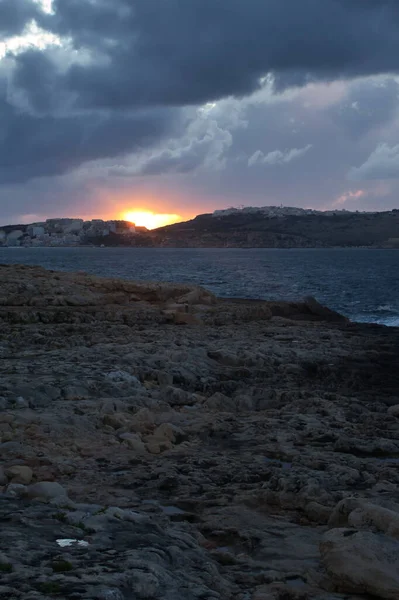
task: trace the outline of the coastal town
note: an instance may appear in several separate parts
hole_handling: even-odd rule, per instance
[[[60,218],[58,219],[48,219],[44,222],[33,223],[28,225],[7,226],[0,229],[0,245],[13,247],[22,246],[26,247],[49,246],[78,246],[83,244],[89,239],[104,238],[112,234],[120,235],[128,237],[147,230],[142,227],[136,227],[135,224],[121,220],[113,220],[105,221],[101,219],[95,219],[90,221],[86,221],[76,218]]]
[[[281,205],[277,206],[269,206],[257,207],[240,205],[239,207],[230,207],[226,209],[216,210],[212,214],[213,217],[223,217],[238,214],[253,214],[260,213],[265,216],[272,217],[318,215],[329,216],[351,214],[351,211],[344,209],[335,209],[323,211],[309,208],[289,207]],[[362,214],[374,214],[376,213],[363,211]]]
[[[352,212],[345,210],[320,211],[295,207],[268,206],[229,208],[199,215],[193,219],[153,229],[138,225],[128,220],[105,220],[101,219],[85,220],[81,218],[51,218],[41,222],[0,226],[0,247],[26,247],[111,246],[156,247],[183,247],[292,248],[354,247],[395,248],[399,247],[398,229],[399,225],[399,210],[380,212]]]

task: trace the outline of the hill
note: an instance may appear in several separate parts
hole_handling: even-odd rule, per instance
[[[377,213],[355,213],[345,212],[332,214],[319,212],[310,214],[271,216],[261,211],[255,212],[237,211],[225,214],[203,214],[189,221],[160,228],[150,233],[154,246],[189,247],[280,247],[284,248],[301,247],[334,247],[338,246],[349,247],[361,246],[374,247],[399,247],[399,210]]]
[[[362,247],[381,248],[399,248],[399,210],[377,213],[352,213],[347,211],[325,212],[291,208],[270,207],[258,208],[248,207],[242,210],[230,209],[209,214],[202,214],[189,221],[178,223],[149,231],[125,221],[105,221],[101,220],[85,221],[81,219],[49,219],[45,222],[28,225],[11,225],[0,228],[0,246],[78,246],[83,245],[153,247],[201,247],[282,248]]]

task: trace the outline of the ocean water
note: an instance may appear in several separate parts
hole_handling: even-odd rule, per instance
[[[185,249],[98,248],[80,247],[76,248],[0,248],[0,263],[40,265],[52,270],[75,271],[79,270],[106,277],[118,277],[133,280],[165,281],[198,284],[223,297],[295,300],[311,295],[324,304],[344,314],[355,321],[380,323],[391,326],[399,326],[399,250],[335,249]]]

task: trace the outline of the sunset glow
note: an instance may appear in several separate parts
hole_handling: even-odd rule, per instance
[[[142,226],[148,229],[153,229],[175,223],[182,220],[181,215],[173,214],[162,214],[154,213],[150,211],[142,211],[130,210],[122,213],[122,218],[133,223],[137,226]]]

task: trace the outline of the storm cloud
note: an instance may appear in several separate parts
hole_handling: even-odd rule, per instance
[[[399,112],[399,8],[397,0],[134,0],[53,0],[51,12],[42,10],[39,0],[0,0],[0,42],[23,34],[35,22],[37,42],[10,50],[7,46],[0,64],[0,214],[12,216],[8,198],[15,198],[16,214],[37,213],[30,205],[52,207],[49,198],[59,198],[57,210],[68,214],[68,194],[93,199],[91,184],[131,193],[143,189],[170,190],[187,196],[187,213],[234,204],[280,203],[311,206],[391,206],[396,201],[398,164]],[[40,38],[41,32],[51,33],[56,46]],[[380,180],[389,180],[389,187],[373,185]]]
[[[36,117],[26,113],[21,113],[4,99],[0,103],[0,183],[26,182],[30,178],[62,174],[78,167],[83,163],[135,151],[144,146],[149,148],[164,137],[173,133],[179,122],[177,113],[164,108],[150,111],[138,111],[133,114],[107,114],[77,115],[60,118],[49,116]]]
[[[306,84],[310,81],[399,72],[399,12],[396,0],[255,0],[189,0],[135,0],[54,0],[54,15],[43,15],[39,20],[42,27],[62,37],[71,39],[75,49],[89,51],[95,59],[85,64],[73,64],[66,70],[52,72],[47,81],[48,100],[60,91],[73,94],[77,106],[126,108],[138,106],[199,104],[231,95],[243,96],[259,88],[261,78],[271,72],[279,89]],[[31,57],[21,55],[16,83],[33,99],[37,93],[35,83],[27,72],[25,62],[29,59],[29,69],[35,69]]]

